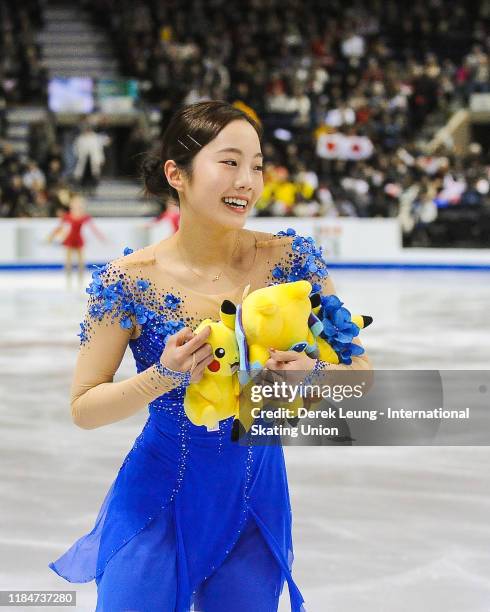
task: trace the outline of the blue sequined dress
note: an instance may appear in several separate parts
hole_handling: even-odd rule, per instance
[[[284,584],[287,580],[292,612],[304,612],[303,598],[292,576],[292,515],[282,446],[241,445],[231,441],[232,418],[221,421],[216,431],[193,425],[182,408],[186,384],[177,385],[150,402],[148,419],[123,463],[102,504],[92,531],[79,539],[49,567],[70,583],[96,581],[98,593],[96,612],[189,612],[275,612]],[[240,300],[242,287],[233,295],[207,296],[162,281],[162,271],[156,264],[153,246],[134,252],[127,248],[124,256],[95,271],[89,289],[89,305],[80,335],[82,347],[89,346],[96,334],[116,323],[119,334],[137,324],[141,333],[128,341],[139,373],[153,367],[158,362],[167,338],[184,326],[192,327],[207,316],[217,320],[222,299]],[[252,290],[270,284],[307,279],[319,290],[327,272],[321,252],[312,239],[299,236],[289,230],[275,235],[254,233],[258,256],[250,277],[244,280],[244,286],[250,282]]]

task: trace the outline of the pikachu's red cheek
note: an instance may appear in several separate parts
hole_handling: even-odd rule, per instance
[[[217,372],[220,368],[221,367],[219,361],[215,360],[214,360],[207,366],[209,370],[213,372]]]

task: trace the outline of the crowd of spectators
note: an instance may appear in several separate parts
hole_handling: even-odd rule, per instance
[[[48,163],[47,174],[43,173],[35,161],[22,159],[14,152],[12,145],[5,140],[7,125],[6,114],[8,105],[16,105],[24,103],[44,103],[46,98],[46,73],[41,60],[40,48],[36,41],[36,34],[42,26],[42,8],[40,0],[25,0],[21,3],[10,0],[1,0],[0,5],[0,217],[31,216],[45,216],[51,212],[47,197],[52,185]]]
[[[250,0],[246,3],[229,0],[191,0],[184,5],[176,0],[162,3],[157,0],[85,0],[97,21],[105,24],[112,34],[125,73],[141,80],[148,101],[162,110],[162,128],[176,105],[208,99],[226,99],[253,110],[262,120],[265,130],[266,188],[257,209],[259,215],[313,214],[372,216],[394,216],[406,209],[407,191],[416,184],[413,212],[422,193],[435,193],[434,201],[448,182],[457,181],[479,197],[454,197],[451,203],[488,202],[488,158],[482,150],[467,159],[455,157],[451,148],[440,158],[428,158],[422,145],[459,108],[467,106],[472,93],[490,91],[489,55],[490,43],[490,2],[468,3],[443,0],[419,0],[405,4],[394,1],[318,2],[311,0]],[[316,153],[316,138],[320,132],[365,138],[373,152],[359,160],[321,158]]]
[[[457,156],[449,141],[446,151],[430,156],[424,145],[458,108],[467,106],[472,94],[489,92],[490,2],[471,3],[443,0],[416,0],[406,5],[392,0],[318,2],[313,0],[208,0],[191,0],[184,4],[176,0],[82,0],[83,6],[110,32],[120,60],[122,75],[138,78],[146,102],[161,112],[163,129],[176,106],[207,99],[226,99],[259,116],[264,126],[265,189],[256,209],[256,215],[396,216],[400,216],[406,230],[435,216],[442,207],[458,205],[489,206],[489,161],[487,149],[474,142],[467,156]],[[346,141],[360,139],[366,144],[364,153],[353,157],[322,154],[317,147],[321,138],[342,135]],[[140,150],[144,135],[135,134],[135,145]],[[38,6],[35,0],[25,6]]]
[[[0,149],[0,217],[53,217],[63,210],[68,210],[70,190],[68,185],[63,177],[63,160],[60,148],[55,144],[47,150],[44,159],[39,163],[30,159],[21,159],[9,143],[4,142]]]
[[[46,89],[47,75],[41,59],[41,52],[36,40],[36,33],[42,26],[42,6],[40,0],[24,0],[20,2],[13,0],[1,0],[0,5],[0,104],[5,107],[6,103],[17,104],[27,102],[34,102],[43,103],[46,99]]]
[[[323,174],[319,174],[301,162],[292,165],[294,171],[290,172],[287,167],[268,163],[265,167],[265,188],[255,210],[259,216],[314,216],[401,217],[406,232],[410,232],[423,209],[425,219],[429,219],[429,208],[433,221],[441,208],[458,205],[478,207],[486,205],[490,213],[489,191],[490,167],[483,154],[481,145],[473,142],[467,155],[458,157],[452,154],[430,156],[423,154],[413,146],[400,147],[390,155],[378,154],[368,160],[354,162],[350,161],[328,160],[328,168]]]

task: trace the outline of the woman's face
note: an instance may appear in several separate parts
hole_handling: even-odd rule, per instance
[[[235,120],[227,125],[216,138],[200,150],[193,160],[192,181],[185,180],[183,192],[184,199],[183,210],[218,225],[231,228],[242,227],[263,190],[262,157],[259,138],[254,128],[246,120]],[[229,198],[239,198],[238,202],[230,202]]]

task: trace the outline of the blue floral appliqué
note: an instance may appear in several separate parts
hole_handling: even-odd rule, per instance
[[[182,299],[171,293],[167,293],[162,299],[156,294],[148,280],[144,279],[132,280],[115,265],[109,263],[101,267],[96,267],[92,274],[92,281],[86,291],[90,296],[86,318],[81,325],[81,331],[78,335],[82,344],[86,343],[90,339],[91,321],[101,321],[108,312],[111,321],[118,320],[121,328],[127,330],[133,328],[134,322],[143,326],[148,325],[145,329],[149,332],[156,333],[159,337],[171,335],[185,326],[184,320],[166,320],[164,309],[176,312]],[[125,256],[133,251],[127,247],[124,251]]]
[[[181,301],[180,298],[177,297],[171,293],[167,293],[165,297],[164,302],[165,306],[166,306],[172,310],[176,310]]]
[[[131,329],[132,325],[132,322],[130,318],[130,317],[126,316],[126,315],[121,318],[120,323],[121,328],[126,329]]]
[[[134,304],[134,313],[137,323],[143,325],[149,320],[154,319],[155,313],[147,308],[141,304]]]
[[[313,237],[305,237],[298,235],[292,227],[275,234],[279,237],[287,236],[293,238],[291,246],[294,256],[290,266],[276,266],[272,271],[272,277],[283,282],[293,282],[299,280],[312,280],[310,276],[315,275],[320,279],[325,278],[328,274],[326,263],[323,258],[322,248],[317,246]],[[320,291],[321,287],[318,283],[312,283],[314,292]]]
[[[92,274],[92,281],[89,286],[85,292],[98,298],[102,297],[103,289],[103,282],[101,276],[101,274],[107,270],[107,264],[100,268],[95,265],[95,270]]]
[[[273,278],[277,279],[281,279],[285,278],[286,275],[284,270],[279,266],[277,266],[272,270],[272,274]]]
[[[114,314],[128,314],[130,309],[129,302],[121,300],[124,296],[124,292],[121,280],[104,287],[102,275],[107,269],[106,266],[104,268],[95,270],[92,275],[92,281],[86,291],[93,298],[89,306],[88,313],[90,317],[100,321],[106,312],[110,312]],[[126,317],[123,317],[124,323],[121,320],[121,326],[126,328]]]
[[[86,326],[83,322],[81,323],[80,324],[80,328],[81,330],[79,334],[76,335],[80,338],[80,343],[85,343],[88,339],[86,330]]]
[[[150,284],[147,280],[137,280],[136,283],[137,289],[143,292],[147,290]]]
[[[319,317],[323,325],[323,330],[320,335],[327,340],[330,345],[337,354],[341,363],[349,365],[352,363],[352,356],[358,356],[364,354],[364,348],[352,342],[353,338],[359,335],[359,328],[351,319],[351,313],[343,306],[343,302],[335,295],[321,296],[321,307]]]
[[[165,321],[156,325],[155,329],[155,333],[164,336],[168,335],[172,335],[184,327],[185,325],[184,321],[180,320],[179,321],[169,320],[170,321]]]

